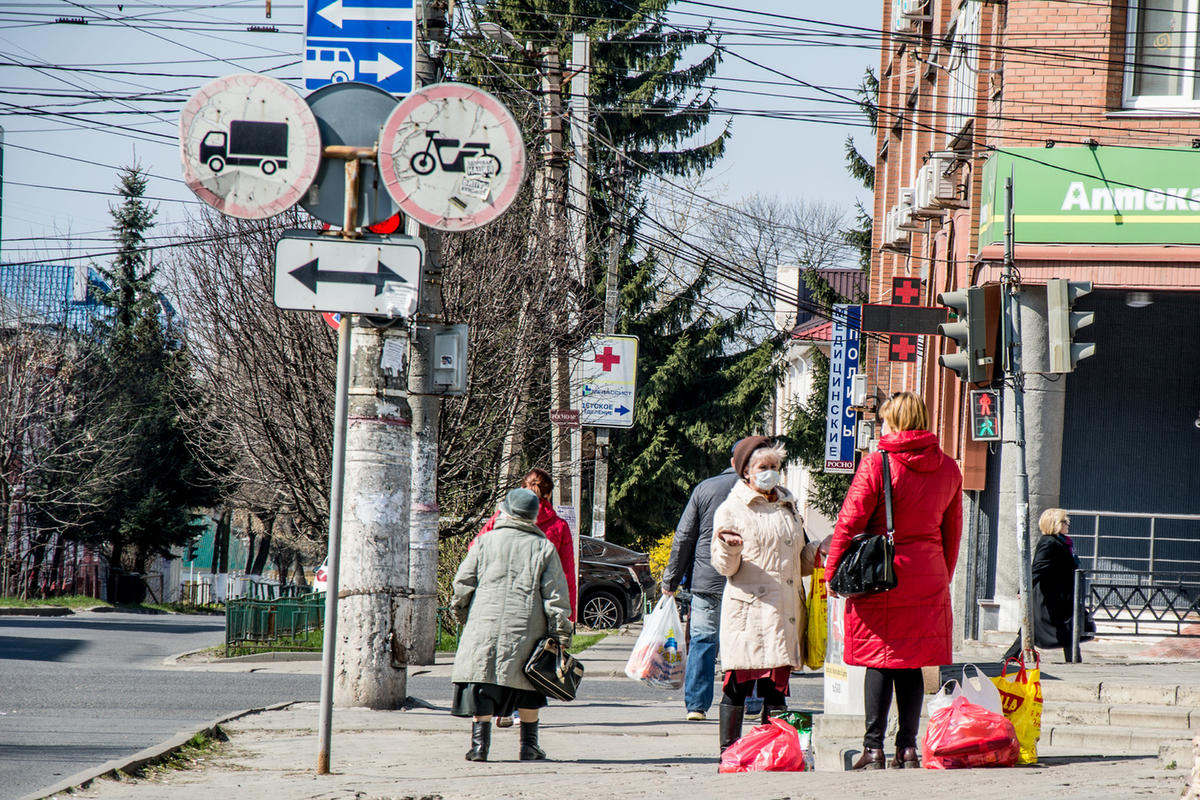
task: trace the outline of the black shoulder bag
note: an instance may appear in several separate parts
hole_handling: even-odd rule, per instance
[[[567,652],[556,638],[549,636],[543,638],[537,643],[524,668],[524,674],[540,693],[568,702],[574,699],[584,673],[584,666]]]
[[[854,597],[888,591],[897,585],[894,561],[894,529],[892,507],[892,492],[888,454],[881,451],[887,533],[883,535],[862,533],[854,537],[845,549],[829,582],[830,590],[844,597]]]

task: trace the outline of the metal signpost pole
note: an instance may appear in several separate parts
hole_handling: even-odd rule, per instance
[[[1031,623],[1031,587],[1029,525],[1028,513],[1029,503],[1029,492],[1026,459],[1024,405],[1024,381],[1021,352],[1021,313],[1019,293],[1014,264],[1013,177],[1009,176],[1005,184],[1005,215],[1004,314],[1010,352],[1005,354],[1009,360],[1009,374],[1013,385],[1015,445],[1018,449],[1016,484],[1017,508],[1016,532],[1018,553],[1020,626],[1023,656],[1028,655],[1033,658],[1034,638]]]
[[[318,774],[330,774],[330,764],[335,646],[337,634],[337,610],[338,604],[343,483],[347,421],[347,392],[349,371],[352,318],[347,314],[341,316],[338,331],[338,351],[335,399],[334,431],[327,566],[327,579],[322,658],[322,675],[320,696]]]

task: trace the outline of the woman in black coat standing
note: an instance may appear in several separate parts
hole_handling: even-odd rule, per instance
[[[1067,513],[1059,507],[1045,510],[1039,519],[1039,527],[1042,533],[1032,563],[1032,596],[1031,613],[1034,629],[1034,643],[1041,648],[1062,647],[1066,663],[1072,662],[1072,635],[1075,573],[1080,563],[1074,552],[1072,540],[1068,534],[1070,523]],[[1003,658],[1016,657],[1021,651],[1020,634]]]

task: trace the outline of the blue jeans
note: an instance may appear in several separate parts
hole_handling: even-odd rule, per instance
[[[693,594],[691,601],[691,613],[689,647],[687,657],[684,688],[685,704],[688,711],[707,712],[713,701],[716,659],[718,654],[721,605],[721,595]]]

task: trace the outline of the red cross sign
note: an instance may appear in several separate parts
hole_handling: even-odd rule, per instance
[[[916,335],[892,334],[889,339],[889,361],[908,362],[916,362],[917,349]]]
[[[611,372],[614,365],[620,363],[621,359],[619,355],[614,354],[611,347],[605,346],[603,352],[595,355],[595,362],[600,363],[604,372]]]
[[[920,279],[913,277],[894,277],[892,291],[894,305],[918,306],[920,290]]]

